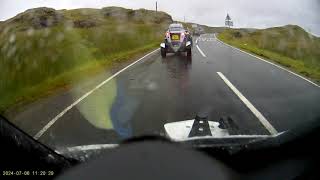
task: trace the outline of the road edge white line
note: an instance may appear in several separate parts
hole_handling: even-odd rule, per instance
[[[157,49],[145,55],[139,59],[122,69],[105,80],[99,84],[91,90],[86,93],[77,100],[67,107],[61,112],[57,115],[44,126],[34,137],[34,139],[38,140],[52,125],[66,113],[72,108],[79,103],[88,96],[108,82],[112,79],[118,75],[122,72],[134,65],[146,57],[150,55],[159,50],[159,48],[157,48]]]
[[[227,85],[240,99],[250,110],[258,119],[262,124],[270,133],[272,135],[274,135],[278,133],[277,131],[269,122],[251,103],[234,85],[220,72],[217,72],[217,73],[220,77]]]
[[[203,57],[207,57],[206,56],[197,44],[196,46],[198,50],[201,54]]]
[[[218,39],[214,33],[214,36],[217,40],[218,41],[226,46],[228,46],[241,52],[256,58],[267,63],[277,67],[280,69],[284,70],[304,80],[319,88],[320,88],[320,85],[319,85],[312,81],[294,72],[293,72],[290,70],[281,66],[271,62],[260,57],[259,57],[247,52],[235,47],[228,44]]]

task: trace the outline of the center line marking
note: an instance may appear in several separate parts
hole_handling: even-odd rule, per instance
[[[51,120],[50,120],[48,124],[41,129],[34,137],[34,139],[38,140],[52,125],[66,113],[80,102],[91,94],[96,90],[100,88],[105,84],[125,70],[134,65],[146,57],[150,55],[159,50],[160,49],[157,49],[147,54],[129,65],[111,76],[99,84],[91,90],[90,91],[86,93],[77,100],[67,107],[55,117]]]
[[[197,44],[196,46],[198,50],[201,54],[203,57],[207,57],[206,56]]]
[[[240,99],[251,111],[259,120],[263,125],[270,133],[272,135],[274,135],[278,133],[276,129],[272,126],[266,118],[257,110],[243,94],[220,72],[217,72],[217,73],[220,77],[229,87]]]

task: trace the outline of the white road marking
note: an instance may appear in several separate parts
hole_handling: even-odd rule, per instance
[[[198,42],[199,36],[196,40],[196,45]]]
[[[134,65],[146,57],[150,55],[159,50],[160,49],[157,49],[147,54],[129,65],[111,76],[99,84],[91,90],[90,91],[86,93],[77,100],[67,107],[55,117],[51,120],[50,120],[48,124],[41,129],[34,137],[36,140],[40,138],[52,125],[66,113],[75,106],[95,91],[101,87],[112,79],[117,76],[122,72]]]
[[[243,94],[220,72],[217,72],[217,73],[220,77],[229,87],[240,99],[251,111],[259,120],[270,133],[272,135],[274,135],[278,133],[276,129],[272,126],[266,118],[257,110]]]
[[[214,33],[214,36],[217,40],[218,41],[223,44],[239,51],[246,54],[256,58],[260,60],[270,64],[288,72],[308,82],[319,88],[320,88],[320,85],[319,85],[308,79],[287,69],[281,66],[271,62],[259,57],[244,51],[240,49],[225,43],[218,39]]]
[[[205,57],[207,56],[203,53],[203,52],[199,47],[197,44],[196,46],[198,50],[204,58]]]

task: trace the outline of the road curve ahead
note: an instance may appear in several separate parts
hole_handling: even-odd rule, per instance
[[[195,118],[196,113],[207,112],[210,120],[217,120],[222,117],[231,117],[240,128],[243,134],[273,134],[287,130],[305,123],[310,123],[320,116],[320,88],[303,79],[273,65],[225,45],[217,40],[213,34],[205,34],[196,40],[192,52],[192,58],[188,59],[185,55],[169,55],[163,60],[160,55],[160,51],[156,51],[141,59],[105,83],[100,84],[111,76],[107,72],[93,78],[83,85],[67,92],[42,100],[28,107],[23,111],[15,116],[12,121],[36,138],[54,148],[94,144],[103,144],[116,143],[120,140],[127,137],[150,134],[164,134],[163,125],[168,122],[172,122]]]

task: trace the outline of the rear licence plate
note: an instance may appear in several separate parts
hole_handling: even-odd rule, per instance
[[[180,40],[179,35],[172,35],[171,39],[172,37],[172,40],[179,40],[179,38]]]

